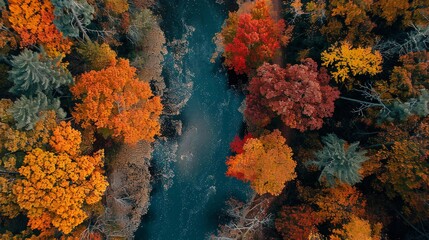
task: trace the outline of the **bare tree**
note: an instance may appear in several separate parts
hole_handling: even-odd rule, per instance
[[[210,238],[213,240],[247,240],[258,239],[262,232],[264,226],[272,223],[272,216],[267,211],[270,201],[269,197],[257,196],[256,192],[247,203],[244,203],[235,199],[231,199],[227,201],[228,208],[227,213],[233,219],[230,223],[220,226],[220,228],[217,235]]]
[[[418,26],[414,24],[410,26],[414,29],[406,35],[407,37],[402,43],[400,42],[390,40],[382,42],[378,42],[374,47],[375,50],[379,50],[383,56],[387,57],[391,57],[399,55],[404,55],[410,52],[414,52],[421,51],[429,49],[429,18],[425,17],[428,22],[425,26]]]

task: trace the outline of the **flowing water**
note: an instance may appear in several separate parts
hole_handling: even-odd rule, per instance
[[[228,88],[226,72],[222,68],[220,64],[213,64],[209,61],[215,48],[212,39],[215,33],[219,31],[223,22],[227,15],[227,7],[212,0],[160,0],[160,13],[163,19],[162,26],[167,38],[169,52],[165,59],[164,75],[170,87],[174,88],[183,95],[192,94],[179,117],[183,122],[183,134],[177,139],[155,144],[155,149],[153,163],[156,173],[155,182],[148,214],[143,217],[142,223],[136,234],[136,239],[182,240],[193,240],[204,239],[214,233],[222,220],[222,215],[226,200],[232,197],[244,198],[249,191],[249,186],[234,179],[225,176],[226,167],[225,160],[229,153],[229,143],[239,131],[242,121],[242,116],[238,109],[244,97]]]

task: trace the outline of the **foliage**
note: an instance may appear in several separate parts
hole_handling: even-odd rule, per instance
[[[61,31],[64,36],[75,37],[79,37],[79,32],[83,30],[80,29],[90,24],[92,19],[93,19],[94,9],[91,5],[88,4],[86,0],[51,0],[54,7],[54,12],[55,18],[53,22],[57,28]]]
[[[248,139],[254,138],[253,137],[252,135],[248,133],[241,140],[239,136],[235,136],[233,140],[230,144],[230,147],[231,151],[237,154],[242,154],[244,150],[243,149],[244,145]]]
[[[378,135],[377,142],[381,143],[383,147],[375,152],[372,158],[379,162],[384,163],[382,166],[383,171],[378,174],[377,177],[381,184],[382,189],[386,192],[389,197],[399,196],[404,200],[406,204],[404,208],[407,214],[422,215],[427,215],[427,209],[425,206],[429,198],[428,178],[429,166],[427,161],[429,141],[429,120],[427,117],[422,119],[415,117],[411,117],[408,121],[395,126],[393,123],[386,123],[381,126],[383,131]]]
[[[425,23],[425,17],[429,12],[429,5],[427,2],[420,0],[414,0],[410,1],[404,0],[394,1],[384,0],[380,0],[375,3],[374,10],[377,14],[385,19],[389,25],[393,24],[395,21],[400,20],[404,26],[408,26],[412,24],[420,25]]]
[[[138,69],[137,73],[140,78],[146,81],[151,81],[156,95],[162,96],[166,87],[162,75],[162,68],[164,59],[164,55],[168,52],[165,46],[166,40],[164,34],[159,25],[156,16],[148,9],[144,9],[131,15],[130,24],[128,28],[127,35],[135,46],[136,50],[135,53],[136,55],[132,61],[132,65]]]
[[[298,188],[301,198],[311,204],[315,204],[318,208],[318,213],[322,221],[327,221],[335,225],[338,224],[342,224],[348,222],[353,214],[357,216],[363,216],[365,212],[365,207],[366,203],[361,192],[354,187],[347,184],[342,184],[332,188],[324,188],[315,192],[308,188],[300,187]]]
[[[7,49],[7,45],[8,46],[13,49],[15,49],[18,45],[18,40],[16,34],[12,31],[11,30],[11,24],[9,21],[9,13],[6,9],[5,5],[1,5],[1,0],[0,1],[0,11],[1,9],[0,16],[0,30],[1,28],[0,35],[0,49],[2,49],[1,53],[2,52]]]
[[[1,154],[5,156],[16,157],[15,154],[19,152],[25,152],[30,151],[34,148],[44,148],[46,144],[48,144],[51,133],[57,125],[56,120],[56,115],[54,111],[48,111],[43,113],[43,117],[41,117],[32,130],[26,131],[21,130],[17,130],[14,125],[13,116],[11,116],[9,110],[12,106],[12,101],[2,100],[0,102],[0,111],[2,114],[0,126],[0,130]]]
[[[53,22],[54,18],[54,13],[53,15],[54,8],[50,0],[8,0],[10,13],[9,20],[14,30],[19,34],[21,39],[20,44],[21,47],[25,47],[37,44],[41,44],[50,56],[63,56],[71,51],[70,49],[72,42],[66,38],[64,38],[62,33],[57,29]]]
[[[129,6],[127,0],[104,0],[106,7],[106,9],[113,12],[117,14],[121,14],[127,11],[128,11]]]
[[[108,67],[116,65],[116,52],[111,49],[110,46],[105,43],[100,44],[95,42],[87,42],[78,47],[77,51],[82,57],[88,65],[89,70],[94,70],[98,71]]]
[[[154,27],[154,23],[156,23],[156,18],[153,14],[149,9],[145,9],[133,14],[131,17],[131,22],[127,30],[127,34],[130,38],[132,42],[137,43],[135,44],[140,45],[139,43],[143,40],[146,34]]]
[[[320,219],[316,211],[315,211],[310,207],[306,205],[302,205],[298,206],[283,206],[279,213],[279,217],[276,219],[275,224],[277,231],[281,233],[284,239],[299,240],[308,240],[311,233],[317,232],[316,226],[320,223],[322,219]]]
[[[88,217],[82,208],[84,204],[93,204],[101,200],[101,198],[108,184],[100,169],[103,165],[102,159],[104,155],[102,150],[98,152],[93,156],[70,156],[66,152],[60,153],[55,153],[36,148],[27,154],[22,165],[18,170],[24,179],[17,180],[13,190],[16,195],[19,206],[27,211],[27,216],[29,219],[29,226],[33,229],[45,230],[54,226],[66,234],[70,233],[72,229],[81,223]]]
[[[134,238],[134,233],[141,225],[142,215],[146,214],[149,207],[150,193],[152,189],[151,182],[152,177],[149,168],[151,164],[151,153],[152,151],[151,144],[147,142],[140,142],[133,146],[126,144],[122,145],[118,153],[109,165],[110,170],[108,176],[110,184],[106,192],[105,202],[106,208],[110,211],[105,211],[100,220],[104,226],[106,237],[110,239],[118,238],[123,239],[130,239]]]
[[[280,131],[276,130],[271,133],[257,138],[251,138],[246,141],[243,148],[243,153],[229,157],[227,161],[228,169],[226,174],[244,181],[250,181],[253,189],[259,194],[269,193],[273,195],[279,195],[288,181],[293,180],[296,176],[294,169],[295,169],[296,164],[292,159],[292,149],[286,145],[286,139],[282,137]]]
[[[380,240],[381,236],[379,234],[378,230],[381,230],[381,225],[377,224],[372,227],[369,221],[360,218],[353,215],[349,223],[343,225],[341,229],[335,229],[333,232],[333,236],[331,236],[331,239],[336,240],[346,239],[349,240]],[[374,228],[375,231],[371,230]]]
[[[261,126],[266,126],[275,115],[279,115],[284,123],[289,127],[298,129],[302,132],[309,129],[313,130],[321,128],[323,124],[323,118],[331,117],[334,110],[334,102],[339,96],[339,91],[335,88],[329,86],[328,83],[330,78],[325,69],[317,70],[317,65],[312,59],[305,59],[302,64],[289,66],[285,70],[276,65],[271,65],[266,63],[259,68],[257,76],[252,79],[249,85],[249,93],[246,98],[246,106],[245,115],[247,120],[254,124]]]
[[[361,181],[362,178],[359,171],[363,162],[367,160],[366,154],[366,150],[358,150],[359,142],[356,142],[349,145],[345,140],[339,138],[334,134],[329,134],[321,139],[325,146],[322,150],[317,152],[316,155],[317,161],[308,162],[308,164],[316,165],[322,171],[318,180],[326,179],[329,185],[335,185],[337,180],[342,183],[353,185]]]
[[[9,79],[15,84],[9,91],[17,95],[23,95],[30,97],[39,92],[50,93],[54,90],[62,86],[71,84],[73,82],[73,78],[64,65],[60,63],[60,59],[51,59],[38,53],[25,49],[18,55],[13,57],[11,61],[12,65],[12,69],[9,72]]]
[[[419,52],[411,52],[405,55],[401,56],[399,60],[401,64],[400,66],[395,66],[392,70],[389,81],[377,81],[375,84],[375,89],[380,92],[383,99],[399,98],[404,101],[411,97],[415,97],[420,94],[420,90],[424,88],[429,89],[429,52],[425,51],[421,51]]]
[[[239,74],[248,73],[253,69],[257,69],[263,63],[271,60],[282,44],[286,44],[289,40],[287,36],[291,31],[291,29],[285,30],[285,24],[283,20],[275,21],[270,14],[270,7],[265,0],[257,0],[249,13],[231,13],[221,34],[223,38],[225,63],[228,68]]]
[[[332,67],[333,69],[331,73],[333,77],[336,82],[340,82],[353,81],[353,76],[361,75],[366,74],[373,76],[381,71],[382,56],[378,51],[372,52],[371,48],[364,48],[360,47],[356,48],[352,48],[352,45],[347,42],[343,42],[340,46],[336,45],[331,46],[328,50],[323,52],[321,56],[322,61],[322,65],[326,67]]]
[[[81,124],[83,128],[93,125],[98,129],[108,129],[113,131],[113,137],[122,139],[127,143],[135,143],[141,140],[145,140],[150,142],[154,141],[154,136],[159,133],[160,129],[159,118],[162,110],[162,106],[160,98],[152,94],[149,84],[144,82],[139,81],[136,77],[136,69],[130,66],[128,60],[123,59],[119,59],[116,64],[99,71],[92,71],[82,74],[78,79],[76,84],[71,89],[74,97],[82,100],[82,103],[77,103],[73,114],[75,121]]]
[[[70,156],[75,156],[79,153],[80,145],[82,141],[80,132],[72,128],[70,122],[66,122],[62,121],[53,131],[52,135],[49,142],[50,145],[55,152],[68,154]]]
[[[38,92],[35,97],[29,97],[23,96],[14,102],[14,103],[10,110],[16,122],[17,129],[24,129],[29,130],[33,129],[35,124],[43,117],[43,111],[53,110],[59,118],[65,118],[66,114],[62,108],[60,107],[60,103],[59,99],[48,99],[46,95],[40,92]]]

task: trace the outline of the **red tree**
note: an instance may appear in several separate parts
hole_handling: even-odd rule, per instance
[[[332,116],[334,109],[334,102],[339,96],[339,90],[328,85],[330,78],[325,69],[317,70],[317,63],[310,59],[305,59],[302,64],[289,66],[284,70],[277,65],[271,65],[266,63],[259,68],[258,67],[257,76],[252,79],[249,85],[249,93],[246,99],[246,108],[245,113],[246,119],[252,123],[263,127],[270,123],[272,117],[278,115],[287,126],[304,131],[309,129],[313,130],[321,128],[323,124],[323,118]]]
[[[247,140],[253,138],[253,136],[249,133],[247,133],[242,140],[239,136],[235,136],[233,140],[230,144],[231,151],[237,154],[239,154],[243,153],[243,147]]]
[[[237,16],[238,13],[231,13],[229,19],[221,34],[223,36],[225,49],[224,55],[225,59],[225,65],[239,74],[247,73],[252,69],[256,69],[264,62],[271,60],[276,52],[280,47],[282,43],[286,44],[289,39],[285,33],[285,24],[283,20],[275,21],[270,14],[270,9],[265,0],[257,0],[249,13],[243,13]]]

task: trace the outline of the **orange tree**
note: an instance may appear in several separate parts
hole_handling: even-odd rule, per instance
[[[85,73],[78,77],[77,82],[71,89],[74,97],[83,101],[77,104],[72,114],[76,122],[80,123],[83,128],[94,126],[101,131],[106,130],[111,133],[113,137],[121,139],[125,142],[134,144],[141,140],[145,140],[150,142],[154,141],[154,137],[160,130],[159,117],[162,111],[162,106],[160,97],[154,96],[148,83],[140,81],[136,76],[136,69],[130,66],[129,61],[124,59],[119,59],[116,64],[99,71],[92,71]]]
[[[36,44],[41,44],[50,56],[54,56],[63,55],[70,52],[70,49],[72,42],[66,38],[64,38],[62,33],[57,29],[53,22],[55,17],[53,12],[54,8],[52,4],[49,0],[8,0],[10,13],[9,20],[13,29],[19,34],[21,39],[20,44],[21,47],[25,47]]]
[[[253,69],[257,68],[264,62],[271,60],[282,44],[286,44],[289,40],[285,32],[285,24],[283,20],[275,21],[270,14],[270,9],[265,0],[258,0],[254,4],[249,13],[230,13],[225,26],[220,33],[223,40],[224,49],[225,65],[239,74],[248,73]]]
[[[336,240],[346,239],[351,240],[380,240],[381,238],[380,233],[382,226],[380,223],[378,223],[371,225],[369,221],[363,219],[355,216],[352,216],[349,223],[343,225],[341,229],[333,229],[333,235],[329,239]]]
[[[292,158],[292,149],[286,145],[286,139],[282,137],[280,131],[276,130],[271,133],[257,138],[251,138],[247,139],[243,147],[243,153],[232,156],[227,160],[228,169],[226,174],[244,181],[250,181],[252,188],[259,194],[269,193],[273,195],[279,195],[283,189],[286,182],[292,180],[296,177],[295,170],[296,163]]]
[[[44,231],[51,229],[54,227],[66,234],[70,233],[75,227],[83,222],[88,216],[82,208],[85,205],[93,204],[101,200],[102,195],[106,189],[108,184],[105,177],[102,173],[103,161],[102,161],[104,154],[103,149],[97,152],[92,156],[83,156],[79,154],[79,145],[81,141],[80,134],[77,130],[72,129],[69,123],[62,122],[54,130],[50,143],[54,152],[44,150],[37,148],[27,153],[24,159],[23,164],[18,170],[23,179],[17,180],[13,188],[13,192],[17,198],[17,202],[22,210],[26,210],[29,220],[28,225],[33,229],[38,229]]]

